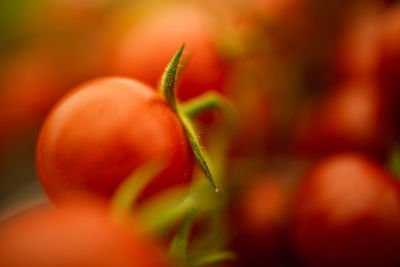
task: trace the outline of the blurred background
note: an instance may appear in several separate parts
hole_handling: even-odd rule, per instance
[[[5,212],[11,204],[33,197],[39,201],[45,201],[35,173],[35,146],[40,127],[49,111],[63,95],[85,81],[107,75],[122,75],[140,79],[156,87],[162,71],[176,49],[184,42],[187,46],[188,63],[177,95],[183,101],[210,89],[219,91],[232,100],[239,110],[241,125],[229,152],[230,157],[239,173],[255,172],[268,162],[278,168],[296,170],[298,165],[323,155],[339,151],[358,151],[386,164],[393,152],[399,139],[400,57],[400,4],[389,0],[203,0],[168,0],[1,0],[0,8],[0,213]]]

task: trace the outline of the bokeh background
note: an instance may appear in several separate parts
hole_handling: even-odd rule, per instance
[[[35,146],[41,124],[58,99],[75,87],[88,80],[107,75],[123,75],[141,79],[154,84],[158,77],[153,74],[163,70],[165,64],[182,42],[186,43],[189,51],[193,50],[193,60],[197,65],[187,69],[197,80],[198,88],[189,80],[187,86],[195,89],[189,93],[183,91],[179,93],[181,99],[188,99],[205,89],[216,89],[230,98],[239,110],[241,125],[230,152],[240,174],[248,169],[256,170],[267,161],[279,168],[297,170],[298,166],[319,156],[339,151],[358,151],[386,164],[395,150],[398,139],[400,83],[400,3],[388,0],[189,0],[184,1],[146,0],[1,0],[0,5],[0,213],[25,200],[46,201],[36,177],[35,162]]]

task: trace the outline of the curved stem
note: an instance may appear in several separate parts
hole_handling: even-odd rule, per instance
[[[195,267],[202,266],[208,264],[215,263],[228,260],[232,261],[236,259],[236,254],[230,251],[218,251],[220,252],[216,252],[208,253],[204,255],[196,257],[190,261],[189,267]]]
[[[399,144],[396,144],[393,149],[391,154],[389,158],[388,167],[391,171],[396,177],[398,179],[400,179],[400,148]]]
[[[183,217],[187,212],[191,210],[196,209],[197,205],[191,196],[189,196],[183,199],[175,198],[175,201],[168,201],[160,203],[156,203],[153,205],[149,205],[142,209],[138,211],[138,215],[144,223],[148,230],[152,232],[156,232],[160,233],[175,223],[179,219]]]
[[[216,192],[220,191],[216,183],[213,175],[210,168],[210,164],[208,162],[208,157],[205,152],[201,146],[198,138],[196,134],[193,126],[191,122],[187,116],[178,112],[178,114],[183,125],[185,129],[188,140],[193,152],[195,157],[207,178],[213,186],[215,188],[215,192]]]
[[[111,208],[112,216],[118,220],[127,216],[129,216],[131,210],[143,189],[150,183],[152,179],[164,169],[165,165],[161,160],[155,160],[143,165],[138,168],[128,176],[128,178],[124,180],[115,192],[111,201]]]
[[[196,213],[197,213],[195,209],[190,209],[186,214],[179,228],[177,233],[174,237],[171,243],[170,247],[169,252],[177,261],[183,265],[186,265],[187,249],[189,236],[190,232]]]
[[[162,78],[162,84],[161,91],[171,107],[175,112],[180,120],[185,130],[186,135],[195,157],[206,176],[214,187],[216,192],[220,191],[219,190],[214,180],[213,175],[210,169],[206,154],[200,145],[199,139],[196,134],[194,128],[191,123],[188,117],[181,111],[181,107],[176,99],[174,90],[180,57],[181,57],[184,46],[183,44],[179,50],[178,50],[169,63],[166,68]]]
[[[166,99],[171,107],[176,113],[177,111],[177,102],[176,100],[174,88],[175,88],[176,77],[178,73],[179,61],[181,57],[184,47],[184,43],[178,50],[171,60],[168,64],[163,74],[161,82],[161,90],[162,94]]]
[[[207,111],[214,110],[221,110],[229,123],[234,129],[237,123],[237,112],[230,100],[225,97],[217,92],[211,91],[203,94],[185,102],[181,104],[181,109],[183,113],[192,119],[198,116]]]

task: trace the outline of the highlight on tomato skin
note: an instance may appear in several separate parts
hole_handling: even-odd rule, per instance
[[[158,96],[155,90],[142,83],[124,78],[102,78],[84,84],[68,94],[55,107],[45,122],[40,134],[37,147],[37,168],[41,184],[49,197],[56,202],[61,201],[71,193],[78,192],[90,192],[106,198],[110,197],[121,182],[138,167],[151,160],[164,160],[167,167],[149,183],[140,196],[143,199],[171,186],[187,184],[191,179],[193,164],[193,155],[182,126],[176,115],[163,99]]]
[[[302,262],[309,266],[369,266],[373,267],[384,266],[398,266],[400,262],[400,257],[398,253],[400,246],[400,185],[390,173],[381,166],[363,155],[357,154],[337,154],[313,164],[305,174],[295,196],[291,224],[292,241],[294,250]]]
[[[217,50],[212,29],[212,22],[205,10],[195,4],[181,3],[154,10],[132,25],[117,41],[112,53],[110,72],[116,75],[121,75],[141,80],[155,87],[157,86],[165,67],[178,47],[184,43],[185,47],[183,58],[185,60],[177,90],[178,99],[185,100],[210,90],[223,91],[227,72],[227,68],[222,57]]]
[[[72,266],[92,267],[105,266],[117,266],[124,267],[132,266],[155,267],[163,267],[172,266],[164,253],[157,243],[140,229],[140,225],[130,225],[129,229],[124,225],[118,225],[110,219],[107,206],[91,199],[80,198],[73,201],[67,202],[57,209],[49,205],[34,208],[21,213],[0,223],[0,266],[18,267],[27,266],[35,267]]]

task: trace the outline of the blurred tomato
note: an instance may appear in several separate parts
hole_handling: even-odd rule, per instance
[[[378,72],[379,80],[388,96],[387,97],[395,108],[398,116],[399,112],[398,105],[400,98],[400,3],[396,6],[394,6],[385,14],[380,31],[380,38],[379,42],[380,48],[380,54]]]
[[[29,131],[37,129],[51,107],[62,94],[64,84],[60,74],[51,60],[41,54],[34,52],[22,53],[11,59],[3,66],[0,76],[0,104],[1,108],[0,119],[1,138],[0,143],[8,142],[12,139],[25,134]]]
[[[143,164],[151,160],[165,160],[166,168],[152,180],[142,193],[142,197],[146,197],[168,187],[189,183],[192,175],[193,161],[193,155],[182,126],[176,115],[164,100],[159,97],[154,89],[134,80],[122,78],[102,78],[87,83],[79,87],[62,99],[49,115],[40,133],[37,149],[37,169],[43,187],[50,198],[57,202],[66,198],[69,194],[79,191],[87,191],[105,197],[110,197],[118,186],[130,173]]]
[[[376,83],[372,80],[355,80],[341,84],[325,95],[323,99],[310,109],[303,112],[300,116],[299,122],[295,131],[296,139],[295,144],[297,152],[303,155],[314,156],[344,150],[352,150],[365,152],[378,157],[385,157],[391,143],[392,139],[390,114],[388,114],[386,105],[382,92]]]
[[[48,206],[32,209],[0,223],[0,266],[21,267],[25,266],[38,267],[69,267],[73,266],[80,267],[118,266],[122,267],[134,266],[153,267],[170,266],[160,249],[151,239],[142,233],[137,225],[131,226],[129,230],[122,226],[118,226],[109,218],[107,208],[92,201],[80,199],[79,201],[66,203],[57,210],[53,207]]]
[[[351,79],[370,79],[374,77],[377,65],[378,53],[379,30],[381,26],[381,9],[373,5],[367,6],[364,8],[360,8],[353,12],[353,16],[343,28],[341,33],[338,36],[338,42],[333,53],[332,57],[334,61],[334,75],[335,81],[341,82]]]
[[[285,178],[270,174],[263,174],[257,176],[246,184],[233,204],[233,217],[234,225],[232,225],[234,238],[231,246],[238,255],[238,262],[239,266],[283,266],[288,260],[286,247],[287,243],[286,234],[287,219],[290,201],[291,191]]]
[[[292,226],[293,241],[294,247],[300,258],[309,266],[362,266],[381,267],[400,266],[400,256],[398,252],[400,248],[400,187],[397,181],[383,168],[365,157],[355,154],[339,154],[326,159],[312,166],[305,175],[303,181],[300,185],[294,202]]]
[[[210,90],[223,91],[226,68],[215,46],[211,25],[207,15],[200,7],[188,4],[179,5],[172,5],[167,8],[154,11],[132,26],[120,40],[116,46],[111,65],[111,73],[127,76],[141,80],[153,86],[157,86],[165,67],[174,53],[182,44],[186,45],[183,57],[186,61],[183,65],[182,76],[177,90],[178,96],[182,101]]]

